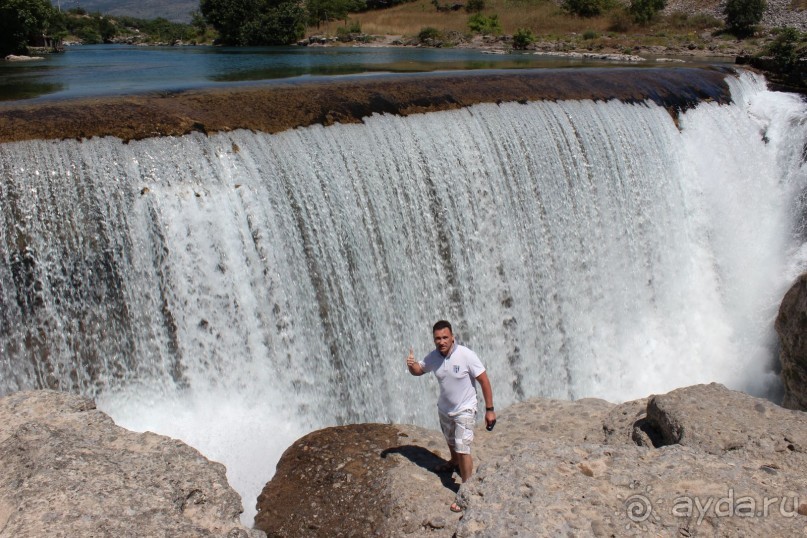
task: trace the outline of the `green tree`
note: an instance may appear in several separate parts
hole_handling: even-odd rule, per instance
[[[240,43],[243,25],[258,14],[259,0],[200,0],[200,10],[207,22],[218,31],[220,40],[225,44],[239,45]]]
[[[197,34],[201,37],[205,35],[207,31],[207,22],[202,14],[199,10],[194,10],[191,14],[191,24],[195,29]]]
[[[739,37],[744,37],[752,35],[756,26],[762,19],[766,6],[765,0],[728,0],[724,10],[728,30]]]
[[[308,14],[308,22],[312,25],[318,25],[322,22],[333,20],[346,20],[349,13],[360,11],[366,8],[366,4],[365,0],[307,0],[306,7]]]
[[[764,48],[762,55],[773,57],[780,69],[785,72],[791,71],[798,63],[803,56],[807,55],[807,51],[804,47],[800,50],[799,45],[807,36],[802,36],[800,32],[796,29],[791,27],[777,29],[777,34],[773,41]]]
[[[224,44],[245,46],[290,44],[304,35],[306,15],[304,8],[297,1],[271,0],[201,0],[200,9],[206,20],[219,32],[220,40]]]
[[[665,5],[665,0],[632,0],[630,6],[629,11],[633,21],[639,24],[647,24],[653,20],[660,11],[664,9]]]
[[[304,35],[305,27],[305,9],[295,2],[284,2],[275,6],[266,8],[256,17],[249,21],[242,27],[241,44],[249,46],[276,45],[285,45],[295,42]]]
[[[38,37],[48,34],[52,23],[59,15],[48,0],[0,0],[0,55],[5,56],[12,53],[25,53],[29,42]]]

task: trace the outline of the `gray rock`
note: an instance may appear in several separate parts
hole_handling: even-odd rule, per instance
[[[208,536],[258,538],[264,533],[242,527],[238,521],[242,508],[238,494],[227,484],[224,466],[205,459],[199,452],[177,440],[151,433],[134,433],[119,427],[105,414],[95,409],[94,401],[79,396],[52,391],[17,392],[0,400],[0,537],[18,538],[52,536],[74,537]]]
[[[782,367],[781,377],[784,385],[785,392],[783,406],[792,409],[807,411],[807,273],[799,277],[784,297],[776,321],[775,326],[781,342],[780,360]]]
[[[480,466],[472,480],[459,491],[467,511],[457,528],[457,537],[530,535],[619,536],[644,534],[670,536],[792,536],[804,531],[807,519],[797,513],[807,486],[807,460],[802,447],[807,430],[807,415],[713,384],[683,388],[647,400],[646,416],[641,411],[641,400],[603,409],[606,444],[556,442],[552,437],[523,443],[518,449],[499,456],[502,463]],[[659,448],[650,445],[636,446],[630,420],[643,424]]]
[[[616,405],[600,400],[563,401],[534,399],[513,405],[499,414],[497,428],[491,433],[479,427],[474,442],[475,475],[460,487],[459,477],[430,472],[431,465],[448,456],[441,434],[410,426],[382,426],[399,434],[388,437],[382,452],[388,465],[374,465],[366,478],[359,477],[357,487],[366,494],[353,496],[353,502],[329,503],[328,522],[347,521],[328,530],[332,536],[356,536],[355,516],[380,509],[385,517],[375,522],[373,536],[483,537],[540,536],[799,536],[807,526],[807,455],[804,450],[807,433],[807,415],[713,384],[679,389],[663,395]],[[345,439],[367,436],[364,424],[340,430]],[[466,509],[461,516],[447,509],[455,499]],[[364,501],[367,497],[381,502],[380,508]],[[285,505],[286,511],[294,515],[298,507]],[[328,451],[339,452],[333,442],[328,442]],[[323,468],[320,472],[326,477],[333,469]],[[271,481],[264,492],[277,488]],[[285,487],[305,486],[291,481]],[[290,451],[300,451],[299,441]],[[305,536],[303,532],[283,536]],[[329,502],[318,496],[315,502]]]

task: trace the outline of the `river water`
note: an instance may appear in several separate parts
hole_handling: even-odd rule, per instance
[[[527,53],[489,54],[473,49],[443,49],[404,47],[270,47],[236,48],[201,46],[177,47],[150,47],[119,45],[69,46],[65,53],[49,55],[42,60],[29,62],[0,62],[0,102],[27,101],[155,92],[166,92],[282,79],[301,80],[349,75],[490,69],[517,69],[543,67],[578,67],[604,64],[598,61],[540,56]],[[722,62],[726,59],[703,59],[692,63],[698,64]],[[617,61],[607,65],[621,65]]]

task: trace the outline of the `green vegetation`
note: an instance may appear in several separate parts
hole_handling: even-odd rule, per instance
[[[410,0],[213,0],[201,0],[200,9],[205,21],[214,27],[218,33],[220,43],[231,45],[280,45],[293,43],[304,36],[306,25],[319,27],[323,23],[339,20],[347,22],[349,14],[370,10],[391,7]],[[356,32],[336,29],[342,36]]]
[[[644,25],[650,23],[665,6],[665,0],[632,0],[630,6],[629,11],[634,22]]]
[[[364,0],[307,0],[306,5],[309,25],[318,25],[322,22],[330,20],[346,20],[349,13],[360,11],[366,7]]]
[[[527,48],[531,44],[535,42],[535,37],[533,33],[530,29],[519,28],[513,36],[513,48],[518,50],[522,50]]]
[[[18,54],[27,52],[28,43],[35,43],[44,35],[50,34],[53,25],[58,22],[58,13],[48,0],[0,0],[0,55],[4,56],[14,53]]]
[[[776,38],[764,48],[761,54],[764,56],[769,56],[773,58],[779,69],[786,73],[791,71],[801,62],[807,60],[807,34],[803,34],[793,27],[781,28],[776,30]]]
[[[591,17],[598,16],[612,6],[610,0],[564,0],[562,6],[565,10],[572,14],[583,17]]]
[[[108,43],[117,40],[125,41],[129,39],[136,42],[161,43],[193,42],[204,38],[205,32],[196,26],[171,22],[163,18],[147,20],[130,17],[118,17],[114,18],[95,13],[89,14],[78,8],[69,11],[62,17],[58,26],[60,37],[74,36],[86,44]]]
[[[424,42],[431,39],[432,40],[440,39],[442,37],[442,33],[434,27],[423,27],[418,34],[419,41]]]
[[[468,20],[468,26],[471,31],[477,33],[484,35],[497,35],[502,33],[502,28],[497,14],[486,16],[480,13],[477,13],[470,16]]]
[[[361,34],[361,25],[359,21],[351,21],[348,25],[347,21],[346,24],[337,28],[337,37],[342,41],[349,41],[355,36]]]
[[[726,24],[728,31],[739,37],[745,37],[753,35],[756,26],[762,19],[766,6],[765,0],[728,0],[724,9],[724,13],[726,17]]]
[[[191,42],[209,40],[206,27],[176,23],[160,18],[149,20],[126,17],[111,17],[95,13],[88,13],[80,8],[74,8],[62,14],[53,8],[48,0],[0,0],[0,57],[13,53],[26,53],[29,46],[45,48],[57,48],[63,40],[77,40],[87,44],[107,43],[112,41],[147,43],[164,43]]]
[[[304,9],[299,3],[291,1],[276,0],[201,0],[200,9],[207,22],[211,24],[218,32],[220,42],[229,45],[248,46],[289,44],[301,38],[304,34],[307,17]]]

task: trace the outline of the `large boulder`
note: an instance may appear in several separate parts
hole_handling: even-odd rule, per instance
[[[0,537],[17,538],[53,536],[78,537],[140,537],[144,536],[258,538],[264,534],[244,527],[238,522],[242,508],[239,495],[227,484],[224,467],[203,457],[199,452],[180,441],[151,433],[135,433],[116,426],[107,415],[96,409],[93,401],[76,395],[52,391],[33,391],[12,394],[0,400]]]
[[[785,391],[783,406],[792,409],[807,411],[807,274],[803,274],[796,281],[783,298],[775,324],[776,330],[779,335],[781,343],[780,359],[782,368],[781,376]]]
[[[786,409],[716,384],[694,386],[609,408],[603,405],[599,419],[605,432],[605,442],[593,442],[593,438],[576,443],[528,435],[519,449],[500,451],[493,462],[480,466],[473,480],[461,489],[460,496],[468,509],[457,527],[457,537],[532,535],[619,536],[646,533],[653,536],[793,536],[807,529],[807,414]],[[574,401],[568,411],[580,414],[585,409],[574,409]],[[518,415],[524,415],[520,404],[514,407]]]
[[[310,536],[316,529],[304,527],[297,514],[318,510],[306,520],[328,521],[328,536],[427,536],[431,537],[596,536],[656,535],[660,536],[796,536],[807,530],[807,415],[713,384],[682,388],[667,394],[617,405],[600,400],[565,401],[532,399],[502,410],[493,433],[479,427],[474,444],[475,476],[460,488],[458,476],[434,473],[430,469],[448,455],[441,433],[411,426],[389,425],[356,425],[327,430],[323,438],[313,433],[294,444],[281,459],[276,477],[265,487],[259,511],[270,511],[275,498],[288,500],[273,516],[276,520],[269,536]],[[351,490],[343,496],[344,468],[356,460],[367,466],[367,472],[350,472]],[[465,513],[456,515],[447,509],[457,493]],[[345,447],[369,446],[369,450],[345,454]],[[372,525],[360,526],[361,517],[372,519]]]

